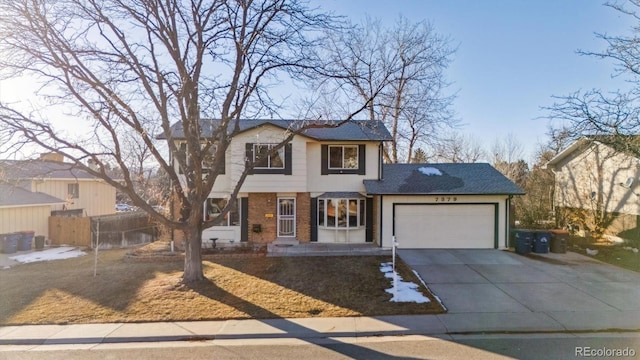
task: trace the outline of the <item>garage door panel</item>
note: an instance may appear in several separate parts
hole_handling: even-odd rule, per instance
[[[495,240],[495,204],[482,204],[438,205],[430,204],[408,205],[396,204],[394,215],[394,226],[396,238],[401,248],[493,248]]]

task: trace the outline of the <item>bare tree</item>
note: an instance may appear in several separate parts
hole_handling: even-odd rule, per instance
[[[411,23],[401,16],[393,28],[383,27],[380,21],[367,18],[363,24],[346,31],[333,32],[325,46],[328,52],[329,69],[342,76],[333,76],[330,82],[319,82],[318,87],[331,96],[329,101],[333,104],[354,101],[361,103],[380,91],[375,102],[370,103],[366,113],[369,118],[384,121],[392,135],[392,140],[385,145],[383,156],[387,163],[410,162],[415,148],[428,146],[439,140],[442,132],[457,125],[451,105],[455,97],[446,93],[449,84],[445,77],[445,71],[451,62],[455,49],[450,46],[450,40],[436,33],[432,25],[425,22]]]
[[[503,139],[496,139],[493,144],[491,149],[492,155],[492,165],[500,172],[522,188],[525,187],[526,178],[529,170],[527,162],[523,160],[524,156],[524,149],[522,144],[517,139],[514,134],[510,133]]]
[[[276,114],[281,108],[268,90],[284,76],[294,80],[310,73],[323,77],[322,64],[313,51],[327,29],[341,26],[335,18],[308,8],[301,1],[267,0],[258,1],[188,0],[62,0],[58,1],[17,0],[0,3],[0,68],[4,77],[28,75],[36,78],[42,86],[36,96],[46,99],[49,109],[32,111],[9,104],[0,104],[0,128],[4,136],[11,136],[13,148],[34,143],[42,149],[64,155],[79,167],[102,179],[130,197],[131,201],[167,227],[183,232],[185,236],[185,258],[183,282],[187,283],[203,279],[201,255],[202,229],[215,224],[217,218],[204,221],[203,206],[220,172],[223,159],[231,138],[239,131],[239,120],[263,113]],[[176,217],[169,217],[153,208],[135,189],[136,169],[128,159],[128,149],[122,134],[131,135],[145,149],[139,154],[158,163],[159,169],[168,175],[180,210]],[[82,134],[69,134],[48,117],[55,109],[63,109],[73,126],[88,129]],[[186,156],[177,156],[180,150],[170,130],[173,122],[179,122],[184,134]],[[276,151],[302,129],[309,126],[326,126],[315,122],[299,122],[292,127]],[[200,116],[219,119],[205,138]],[[246,175],[253,164],[249,161],[231,196],[235,200]],[[116,180],[108,174],[111,164],[123,175]],[[155,141],[155,129],[161,129],[165,139],[162,145]],[[232,206],[230,200],[219,216],[225,216]],[[166,156],[178,163],[184,174]],[[346,114],[343,121],[353,116]]]
[[[434,161],[457,163],[472,163],[477,162],[486,157],[486,153],[481,142],[474,137],[457,132],[453,132],[453,133],[433,146],[432,147]]]
[[[549,118],[557,123],[556,128],[569,133],[573,139],[583,136],[611,135],[600,140],[615,146],[622,146],[640,156],[640,149],[633,136],[640,132],[640,108],[639,104],[640,86],[640,27],[635,26],[628,35],[595,34],[598,38],[606,42],[607,46],[604,51],[590,51],[578,50],[579,55],[591,56],[596,58],[613,60],[615,64],[613,71],[614,75],[621,77],[628,81],[632,86],[631,90],[625,91],[618,89],[593,89],[586,91],[577,91],[569,95],[555,96],[556,102],[547,108]],[[633,0],[626,1],[615,1],[605,4],[640,24],[640,2]]]

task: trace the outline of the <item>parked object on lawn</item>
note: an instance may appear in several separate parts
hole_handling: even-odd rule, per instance
[[[535,253],[549,253],[549,245],[551,234],[549,231],[536,231],[533,239],[532,250]]]
[[[550,252],[555,253],[566,253],[567,249],[567,244],[569,233],[567,230],[559,229],[555,229],[550,231],[551,236],[550,241]]]
[[[530,230],[520,229],[516,229],[518,230],[513,230],[513,237],[514,245],[516,253],[521,254],[527,254],[531,252],[532,244],[534,233]]]

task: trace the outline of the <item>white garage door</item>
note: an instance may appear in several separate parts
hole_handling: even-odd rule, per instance
[[[495,248],[495,204],[425,204],[411,205],[395,204],[394,232],[400,248]]]

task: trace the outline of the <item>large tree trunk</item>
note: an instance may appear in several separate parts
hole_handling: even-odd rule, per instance
[[[185,255],[184,272],[182,280],[183,283],[190,283],[204,280],[201,249],[202,243],[202,233],[200,223],[189,227],[188,229],[184,230],[185,240]]]

